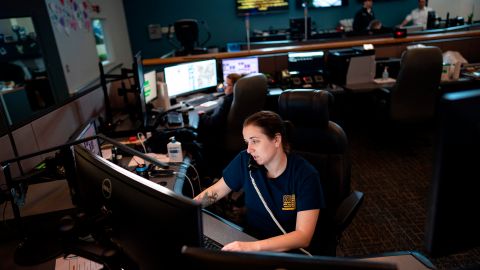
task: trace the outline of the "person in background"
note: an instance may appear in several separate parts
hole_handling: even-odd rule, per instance
[[[355,15],[353,22],[353,31],[360,32],[362,32],[367,31],[371,21],[375,19],[375,16],[372,8],[373,4],[373,0],[364,0],[363,2],[363,6]]]
[[[300,156],[290,152],[290,146],[287,140],[287,125],[278,114],[270,111],[260,111],[247,118],[243,124],[243,137],[248,148],[240,152],[223,171],[223,177],[193,199],[207,207],[226,196],[231,192],[243,189],[245,196],[246,220],[245,231],[260,240],[248,242],[235,241],[227,244],[222,249],[226,251],[287,251],[308,247],[313,237],[320,209],[324,207],[323,193],[321,188],[319,174],[313,166]],[[285,232],[278,226],[266,208],[268,207]]]
[[[412,10],[410,14],[406,16],[406,17],[403,21],[399,26],[399,27],[403,27],[407,25],[409,23],[413,21],[413,25],[423,26],[425,30],[427,26],[428,17],[428,13],[433,10],[433,9],[427,6],[427,1],[425,0],[418,0],[418,7]]]
[[[234,85],[242,76],[236,73],[232,73],[227,76],[225,82],[223,83],[223,87],[225,95],[222,100],[211,114],[202,113],[200,118],[199,127],[203,129],[209,129],[209,130],[213,129],[218,130],[224,127],[233,99],[233,93]]]
[[[200,111],[199,114],[199,120],[197,132],[198,132],[198,141],[202,143],[203,155],[206,163],[200,166],[204,174],[209,177],[215,177],[221,172],[222,168],[217,160],[219,154],[222,149],[218,149],[221,144],[217,143],[223,138],[222,136],[225,132],[227,119],[234,97],[233,92],[235,83],[243,76],[236,73],[232,73],[227,76],[225,81],[223,84],[223,90],[225,94],[219,101],[214,110],[210,114]]]

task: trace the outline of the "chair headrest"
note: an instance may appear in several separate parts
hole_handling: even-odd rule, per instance
[[[284,120],[291,120],[296,126],[311,127],[327,127],[329,122],[329,107],[333,102],[333,96],[330,92],[323,90],[299,89],[289,89],[282,92],[279,98],[279,111]]]

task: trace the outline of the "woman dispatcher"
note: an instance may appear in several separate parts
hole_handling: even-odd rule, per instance
[[[243,126],[243,137],[247,145],[247,149],[239,153],[224,170],[222,178],[194,198],[205,207],[211,205],[233,191],[245,190],[246,232],[261,240],[250,242],[234,241],[224,246],[222,250],[231,251],[285,251],[308,247],[314,234],[317,220],[320,213],[320,208],[324,207],[323,194],[321,189],[319,175],[315,168],[300,156],[290,153],[290,148],[286,136],[286,125],[278,114],[268,111],[261,111],[252,115],[245,120]],[[279,228],[273,218],[277,219],[283,229]],[[269,214],[268,208],[273,215]]]

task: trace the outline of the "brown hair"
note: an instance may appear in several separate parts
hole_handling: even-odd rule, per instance
[[[270,111],[260,111],[248,117],[244,122],[243,127],[250,125],[256,126],[262,129],[263,133],[270,139],[274,139],[278,133],[282,138],[282,143],[283,149],[286,153],[290,153],[290,146],[287,135],[291,126],[287,123],[283,121],[281,117],[277,113]]]
[[[227,78],[231,80],[232,82],[232,86],[243,76],[237,73],[231,73],[227,75]]]

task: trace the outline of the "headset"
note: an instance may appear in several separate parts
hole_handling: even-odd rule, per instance
[[[253,171],[258,169],[262,167],[253,159],[251,155],[250,154],[249,159],[248,166],[249,176],[253,186],[266,210],[269,214],[274,222],[283,234],[288,234],[278,221],[271,210],[268,206],[267,203],[261,193],[256,184],[255,180],[252,175],[252,171]],[[309,256],[312,256],[308,251],[302,248],[299,249],[304,253]]]

